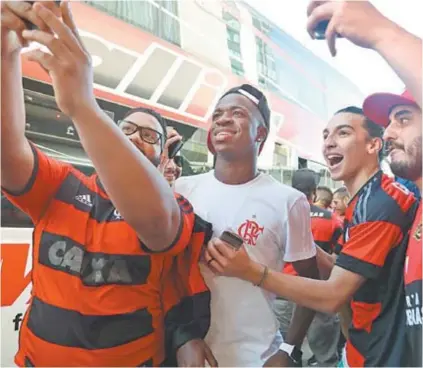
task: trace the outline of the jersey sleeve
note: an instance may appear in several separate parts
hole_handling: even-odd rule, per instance
[[[30,145],[34,155],[34,167],[29,181],[25,188],[19,192],[10,192],[3,188],[2,189],[3,194],[16,206],[28,215],[34,223],[38,222],[43,212],[46,208],[50,200],[57,191],[61,183],[63,182],[70,170],[71,166],[47,156],[32,144]]]
[[[203,245],[211,238],[211,228],[210,224],[196,216],[196,224],[194,233],[189,247],[186,248],[176,256],[171,257],[165,257],[169,263],[170,258],[172,263],[172,269],[167,273],[167,277],[162,284],[163,289],[163,293],[162,297],[165,316],[165,337],[166,355],[167,359],[174,358],[166,362],[166,366],[177,366],[175,358],[175,354],[179,347],[191,340],[198,339],[204,339],[209,328],[210,322],[210,293],[201,274],[199,264],[200,258],[203,252]]]
[[[400,241],[402,236],[401,229],[394,223],[378,222],[368,222],[357,225],[348,230],[349,239],[344,244],[336,262],[336,265],[369,279],[373,279],[378,277],[388,255],[392,248]]]
[[[283,227],[283,237],[282,241],[285,246],[284,262],[295,262],[297,261],[311,258],[316,255],[316,246],[313,240],[311,226],[310,206],[305,197],[306,196],[301,196],[293,204],[290,209]]]
[[[173,242],[164,250],[157,252],[152,251],[142,243],[141,244],[143,250],[150,253],[159,253],[167,255],[176,255],[182,253],[192,241],[195,233],[205,231],[206,233],[205,239],[210,239],[212,231],[211,224],[205,222],[194,213],[193,208],[189,201],[181,195],[175,193],[175,197],[180,209],[180,225],[176,236]],[[207,224],[207,231],[204,230],[204,223]]]
[[[384,191],[380,190],[368,199],[367,205],[364,204],[356,206],[352,220],[345,230],[344,241],[341,252],[337,258],[336,265],[355,273],[359,274],[368,279],[375,279],[380,275],[386,259],[391,250],[399,245],[407,235],[411,216],[410,211],[413,206],[413,202],[406,199],[397,198],[396,193],[387,193]]]

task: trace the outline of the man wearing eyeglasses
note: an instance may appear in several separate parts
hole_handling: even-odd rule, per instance
[[[206,358],[213,367],[216,362],[205,356],[200,364],[194,359],[204,352],[201,338],[208,329],[209,292],[202,282],[197,263],[200,252],[210,230],[209,224],[199,219],[186,199],[174,194],[157,169],[166,139],[166,126],[159,114],[141,109],[130,111],[118,127],[98,106],[94,94],[92,65],[89,55],[79,37],[68,2],[62,2],[59,10],[53,2],[19,2],[1,2],[1,84],[9,93],[1,97],[1,168],[2,190],[10,201],[30,216],[35,225],[33,243],[32,293],[27,312],[22,323],[15,363],[20,366],[160,366],[164,361],[165,345],[177,354],[179,365],[203,365]],[[30,61],[38,63],[51,77],[57,105],[74,123],[85,151],[92,161],[97,173],[89,178],[70,165],[47,156],[28,141],[25,135],[25,108],[23,98],[21,61],[21,46],[29,42],[37,42],[48,48],[50,53],[39,49],[29,51],[26,55]],[[186,296],[182,301],[194,304],[196,316],[201,315],[201,321],[179,313],[180,296]],[[180,287],[163,291],[169,279]],[[28,30],[23,19],[38,26],[33,30]]]

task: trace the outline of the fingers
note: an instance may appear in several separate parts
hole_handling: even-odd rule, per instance
[[[218,273],[223,273],[223,269],[217,261],[213,257],[207,249],[204,253],[204,263],[215,273],[220,274]]]
[[[17,32],[19,31],[23,31],[25,28],[25,24],[23,20],[16,14],[14,13],[10,7],[9,7],[7,2],[2,2],[1,5],[1,24],[2,28],[7,29],[9,29]]]
[[[308,33],[309,33],[310,37],[314,39],[314,31],[317,26],[321,21],[330,20],[335,10],[336,3],[332,2],[326,2],[321,5],[316,7],[315,7],[311,14],[309,15],[306,28]]]
[[[331,54],[334,58],[336,55],[336,41],[338,33],[337,33],[335,25],[335,21],[333,18],[329,23],[327,29],[325,33],[325,38],[327,42]]]
[[[10,1],[5,3],[8,9],[21,19],[26,20],[32,23],[39,28],[46,31],[47,28],[44,22],[38,16],[33,10],[31,3],[24,1]],[[21,31],[26,28],[26,25],[24,23],[24,27]],[[13,30],[17,31],[16,29]]]
[[[181,141],[182,139],[182,137],[178,134],[173,136],[169,138],[168,138],[165,144],[165,148],[169,148],[169,146],[176,142]]]
[[[68,26],[74,36],[77,40],[81,48],[88,54],[88,52],[83,43],[81,39],[75,22],[71,11],[70,4],[68,0],[61,2],[60,9],[61,9],[63,22]]]
[[[223,274],[224,270],[217,259],[212,255],[214,254],[208,250],[210,249],[206,249],[206,250],[204,253],[205,264],[215,273],[218,274]]]
[[[60,39],[57,38],[53,35],[49,33],[43,31],[37,30],[24,30],[22,33],[22,37],[27,41],[32,41],[37,42],[47,47],[51,52],[54,56],[59,57],[63,59],[71,58],[70,52]]]
[[[234,257],[236,252],[232,247],[231,245],[219,239],[216,239],[216,241],[214,244],[214,245],[221,255],[222,255],[226,258],[230,258]]]
[[[310,1],[307,7],[307,16],[309,17],[314,10],[314,9],[323,4],[327,2],[328,1]]]
[[[56,61],[53,56],[38,49],[30,51],[26,54],[28,60],[36,62],[48,73],[56,67]]]
[[[229,246],[219,239],[215,238],[210,241],[207,248],[209,254],[214,261],[207,260],[208,265],[216,269],[217,272],[223,273],[228,264],[228,260],[234,256],[234,250]]]
[[[63,22],[49,9],[37,3],[34,6],[34,10],[39,17],[44,21],[53,33],[55,33],[63,44],[73,53],[81,54],[84,51],[81,47],[79,42],[68,25]],[[61,9],[65,10],[67,7],[67,5],[61,5]],[[66,14],[67,21],[69,22],[69,14]],[[72,22],[70,26],[75,26]]]
[[[166,128],[168,138],[169,138],[173,136],[178,134],[178,133],[175,128],[168,126],[167,129]]]
[[[22,31],[26,29],[26,25],[25,25],[24,21],[11,11],[8,9],[6,3],[2,2],[1,5],[1,21],[2,31],[7,30],[13,31],[18,38],[22,46],[26,46],[27,42],[22,36]]]
[[[218,367],[218,363],[211,350],[205,342],[204,344],[204,350],[205,358],[209,365],[209,366],[213,368]]]

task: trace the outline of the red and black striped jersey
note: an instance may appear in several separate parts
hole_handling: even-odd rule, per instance
[[[311,228],[314,242],[320,247],[328,253],[332,253],[335,249],[342,234],[342,223],[338,217],[333,213],[320,207],[310,204]],[[298,275],[291,263],[285,263],[283,272],[292,275]]]
[[[423,304],[422,299],[422,204],[421,202],[412,228],[410,234],[406,256],[406,260],[404,270],[406,306],[406,330],[408,349],[407,355],[409,366],[422,367],[422,308]]]
[[[333,213],[329,211],[314,205],[310,205],[311,217],[311,226],[314,242],[320,247],[327,252],[331,254],[334,250],[342,233],[342,221]]]
[[[408,234],[413,221],[417,204],[413,194],[380,171],[371,178],[367,182],[350,201],[345,217],[344,240],[342,250],[337,259],[336,265],[364,277],[366,281],[356,292],[351,300],[352,318],[347,345],[347,358],[349,366],[402,366],[405,343],[405,303],[403,277],[403,270]]]

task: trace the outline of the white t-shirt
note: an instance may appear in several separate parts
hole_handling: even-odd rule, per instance
[[[251,181],[240,185],[228,185],[216,180],[213,170],[205,174],[181,178],[176,181],[175,191],[188,199],[193,206],[196,214],[213,225],[213,236],[219,237],[224,230],[231,230],[243,237],[247,251],[251,258],[278,272],[282,271],[284,261],[292,262],[313,257],[316,253],[311,231],[310,208],[305,196],[297,190],[278,182],[268,175],[261,174]],[[282,339],[279,332],[279,327],[272,308],[275,295],[240,279],[216,276],[205,266],[201,265],[202,273],[211,292],[211,324],[206,339],[220,366],[262,366],[267,359],[277,351]]]

